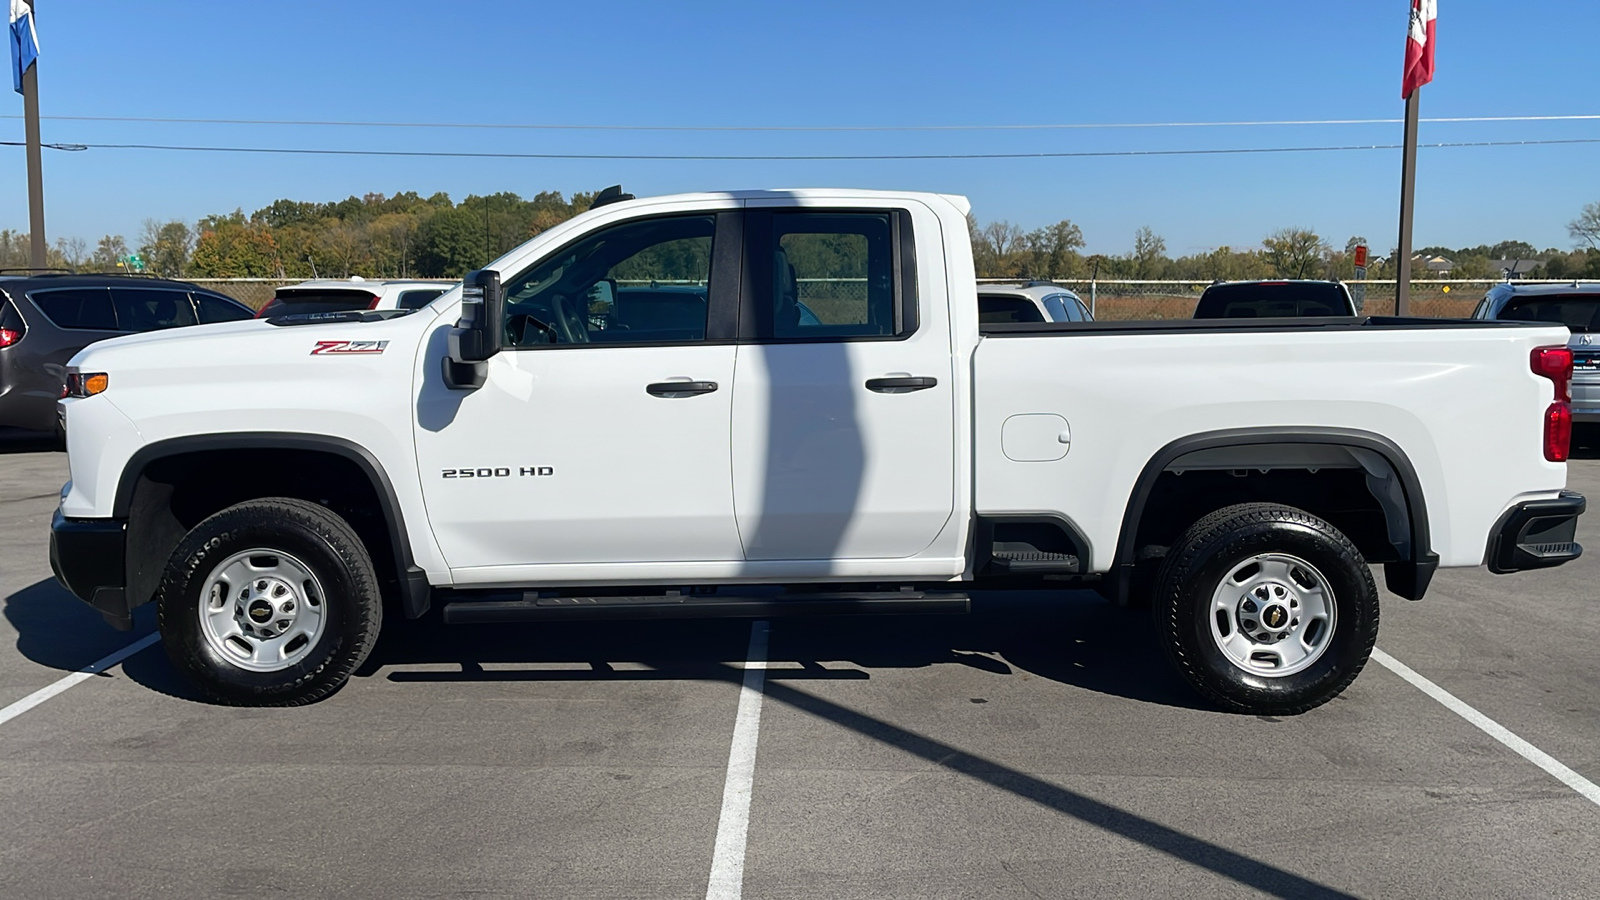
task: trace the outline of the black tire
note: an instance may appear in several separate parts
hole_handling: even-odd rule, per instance
[[[1254,503],[1226,507],[1207,516],[1192,525],[1167,555],[1157,577],[1153,614],[1161,643],[1183,677],[1202,695],[1224,710],[1255,715],[1294,715],[1313,709],[1338,695],[1359,675],[1375,644],[1379,622],[1378,594],[1371,573],[1357,548],[1332,525],[1302,510],[1276,504]],[[1301,558],[1321,572],[1333,597],[1334,623],[1321,654],[1303,670],[1279,677],[1244,669],[1225,654],[1212,634],[1213,594],[1240,563],[1267,552]]]
[[[175,666],[192,678],[207,696],[222,703],[253,706],[291,706],[315,702],[338,690],[369,655],[382,626],[382,605],[376,576],[365,546],[344,520],[322,506],[293,498],[267,498],[241,503],[210,516],[188,533],[169,558],[157,596],[159,627],[167,651]],[[281,551],[307,566],[322,587],[323,598],[303,604],[322,607],[320,632],[294,663],[275,671],[254,671],[238,666],[212,645],[201,625],[202,596],[211,573],[232,555],[259,548]]]

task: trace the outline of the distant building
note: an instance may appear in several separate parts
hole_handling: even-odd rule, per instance
[[[1413,270],[1420,266],[1431,274],[1449,274],[1455,266],[1454,261],[1442,256],[1418,256],[1413,257]]]
[[[1530,259],[1492,259],[1487,262],[1492,272],[1500,274],[1509,279],[1518,279],[1526,277],[1534,270],[1543,265],[1546,260],[1537,258]]]

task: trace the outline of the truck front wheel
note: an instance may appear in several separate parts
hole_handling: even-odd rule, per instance
[[[1195,522],[1166,556],[1156,580],[1154,613],[1161,642],[1185,679],[1204,696],[1226,710],[1261,715],[1296,715],[1325,703],[1343,691],[1361,671],[1375,644],[1379,619],[1378,595],[1371,574],[1355,546],[1332,525],[1302,510],[1276,504],[1256,503],[1226,507]]]
[[[174,664],[193,679],[208,696],[223,703],[263,706],[297,705],[316,701],[340,688],[368,656],[380,630],[382,607],[373,565],[360,539],[343,519],[323,507],[297,499],[271,498],[240,503],[204,519],[181,541],[168,562],[158,596],[159,625],[165,647]]]

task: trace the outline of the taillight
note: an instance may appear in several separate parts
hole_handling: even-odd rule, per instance
[[[1572,424],[1570,404],[1564,402],[1551,403],[1544,414],[1544,453],[1547,461],[1565,462],[1569,459]]]
[[[1569,459],[1572,424],[1570,404],[1573,367],[1573,353],[1567,346],[1534,348],[1530,356],[1530,367],[1535,374],[1550,379],[1554,386],[1554,399],[1545,412],[1543,422],[1543,442],[1545,458],[1549,461],[1564,462]]]
[[[1533,372],[1555,382],[1555,399],[1559,401],[1571,401],[1570,384],[1573,371],[1574,359],[1572,351],[1566,346],[1536,348],[1531,352],[1530,363]]]
[[[22,334],[20,330],[5,328],[0,328],[0,348],[4,348],[12,345],[20,341]]]
[[[376,310],[381,300],[381,295],[373,295],[372,299],[368,307],[369,310]]]

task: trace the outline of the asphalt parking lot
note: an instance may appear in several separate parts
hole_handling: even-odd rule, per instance
[[[504,627],[392,622],[369,663],[343,692],[308,709],[229,709],[200,702],[154,646],[0,724],[0,897],[707,897],[789,898],[1188,897],[1594,897],[1600,868],[1600,807],[1377,662],[1339,700],[1300,718],[1233,717],[1207,709],[1168,668],[1141,613],[1115,610],[1088,593],[980,597],[971,616],[773,621],[760,694],[740,700],[753,625],[740,621]],[[1561,569],[1497,578],[1483,570],[1443,571],[1420,604],[1386,596],[1379,648],[1585,778],[1600,780],[1600,612],[1595,608],[1599,552]],[[131,634],[114,632],[52,580],[46,555],[48,522],[66,471],[65,456],[20,439],[0,442],[0,710],[133,642],[154,628],[146,607]],[[748,774],[748,829],[743,844],[718,842],[744,801],[728,766]],[[1571,486],[1600,497],[1600,452],[1572,463]],[[1600,552],[1600,514],[1581,520],[1580,541]]]

